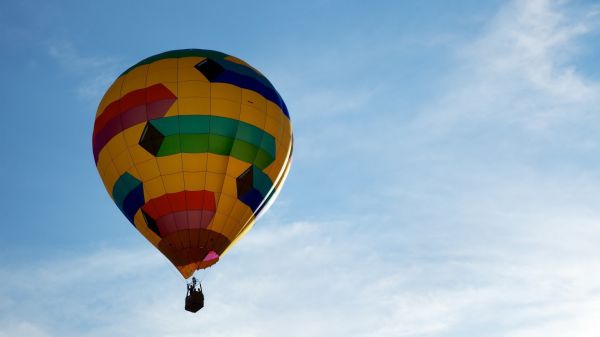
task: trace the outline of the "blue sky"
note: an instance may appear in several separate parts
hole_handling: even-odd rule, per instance
[[[95,336],[378,336],[484,337],[598,336],[600,316],[600,110],[599,24],[600,4],[586,1],[427,1],[375,3],[325,0],[297,2],[265,1],[256,6],[245,2],[149,2],[13,1],[0,4],[0,69],[5,79],[0,84],[3,105],[0,132],[4,154],[0,169],[4,192],[0,204],[3,233],[0,238],[0,337]],[[247,236],[203,277],[208,306],[195,316],[183,311],[184,282],[174,268],[132,228],[109,198],[95,169],[90,145],[94,113],[102,94],[120,72],[149,55],[180,47],[214,49],[240,57],[262,71],[278,89],[290,111],[295,134],[294,163],[278,201]]]

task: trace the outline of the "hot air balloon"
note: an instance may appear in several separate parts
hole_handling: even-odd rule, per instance
[[[280,95],[264,75],[241,59],[216,51],[196,49],[185,49],[165,52],[146,58],[123,72],[108,89],[100,103],[96,114],[92,138],[94,159],[101,178],[110,196],[131,224],[175,266],[184,278],[189,278],[197,270],[212,266],[251,228],[258,217],[265,212],[277,195],[289,170],[292,151],[292,131],[288,110]],[[198,290],[194,281],[191,292],[193,296]]]

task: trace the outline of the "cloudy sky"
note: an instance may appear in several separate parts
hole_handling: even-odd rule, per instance
[[[599,336],[600,330],[600,62],[600,3],[585,1],[343,1],[265,1],[253,6],[247,1],[208,2],[194,1],[22,1],[0,3],[0,93],[2,100],[0,136],[2,142],[0,214],[0,337],[108,336],[360,337],[498,337]],[[293,167],[278,201],[249,234],[207,273],[201,273],[208,306],[195,315],[182,310],[186,284],[174,267],[133,229],[109,198],[95,169],[91,147],[92,124],[100,97],[119,73],[143,58],[166,50],[182,48],[215,49],[240,57],[261,70],[272,80],[289,107],[296,139]]]

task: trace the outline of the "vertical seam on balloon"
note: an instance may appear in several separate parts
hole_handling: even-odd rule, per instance
[[[181,169],[180,170],[182,176],[183,182],[184,199],[187,210],[188,201],[187,200],[188,196],[186,192],[187,190],[186,183],[185,174],[183,170],[183,160],[181,138],[181,117],[179,104],[179,100],[176,101],[177,105],[178,126],[179,146],[179,151],[178,155],[180,158]],[[186,221],[185,223],[187,228],[183,228],[188,232],[186,236],[189,247],[192,247],[191,243],[190,234],[190,223],[189,212],[186,212]],[[179,95],[179,65],[180,57],[175,58],[176,62],[176,71],[175,69],[176,77],[176,82],[178,97]]]
[[[208,171],[208,165],[210,144],[210,134],[212,118],[211,119],[212,113],[212,82],[206,78],[208,83],[209,93],[208,92],[209,100],[208,98],[209,104],[209,109],[208,113],[209,119],[209,135],[207,139],[207,152],[200,155],[204,155],[206,159],[204,162],[204,170],[199,172],[204,173],[203,185],[202,190],[206,190]],[[196,247],[200,247],[201,240],[199,235],[196,242]],[[204,215],[203,213],[201,218],[203,221]],[[208,56],[205,56],[204,59],[208,59]],[[213,195],[214,198],[214,192]],[[215,211],[216,213],[216,208]]]
[[[236,86],[239,90],[240,96],[238,113],[237,117],[237,121],[236,130],[235,134],[231,148],[229,152],[227,164],[224,174],[223,184],[228,175],[228,172],[231,155],[234,146],[237,139],[237,136],[241,122],[241,112],[242,108],[243,88]],[[225,235],[227,229],[226,227],[228,223],[231,218],[231,213],[235,207],[235,203],[227,215],[226,219],[220,227],[217,232],[218,232],[225,236],[231,243],[234,240]],[[223,191],[223,185],[220,190]],[[234,199],[237,200],[237,198]]]
[[[215,199],[215,214],[217,212],[223,188],[225,178],[226,170],[223,174],[223,178],[221,186],[219,191],[212,191]],[[213,231],[219,233],[218,228],[218,224],[216,224],[208,233],[204,242],[204,247],[208,247],[209,242],[212,237],[212,233],[210,231]],[[213,117],[212,105],[211,104],[209,123],[209,151],[210,149],[210,135],[212,134],[212,130],[211,125],[212,125]],[[206,174],[208,174],[208,157],[210,154],[210,150],[207,154],[206,169]],[[209,81],[211,89],[211,100],[212,98],[212,82]],[[219,196],[219,200],[216,200],[217,193]],[[227,156],[228,164],[229,162],[229,156]],[[214,221],[214,215],[213,218],[213,225],[215,225]],[[215,156],[221,156],[216,154],[212,154]],[[229,152],[231,153],[231,148]],[[211,173],[216,173],[215,171]],[[208,230],[208,224],[207,227]]]

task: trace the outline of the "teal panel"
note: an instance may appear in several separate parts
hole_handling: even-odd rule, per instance
[[[243,123],[238,120],[217,116],[210,116],[210,133],[212,133],[220,135],[231,138],[234,138],[236,134],[239,125]]]
[[[150,122],[159,132],[165,136],[175,135],[179,133],[179,120],[178,116],[171,116],[173,117],[168,117],[151,120]]]
[[[113,188],[112,195],[113,199],[119,208],[122,209],[124,201],[128,194],[142,183],[140,181],[127,172],[126,172],[118,178]]]
[[[184,134],[208,134],[210,131],[210,126],[211,116],[207,115],[179,115],[179,133]]]
[[[253,186],[264,196],[266,196],[271,188],[272,187],[272,183],[270,179],[262,170],[255,166],[253,166]]]

